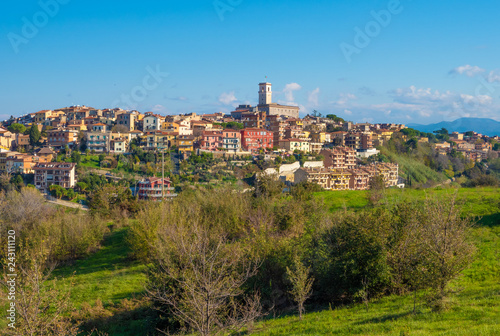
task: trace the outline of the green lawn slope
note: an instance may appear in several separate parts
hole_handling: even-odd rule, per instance
[[[253,335],[461,335],[500,335],[500,190],[493,188],[484,188],[480,189],[459,189],[458,199],[465,201],[464,212],[481,218],[473,233],[478,249],[478,255],[471,267],[463,272],[462,276],[452,282],[450,287],[453,292],[450,296],[449,309],[439,313],[433,312],[424,305],[422,297],[424,293],[420,292],[418,296],[416,314],[413,314],[413,296],[389,296],[369,303],[368,310],[362,303],[334,309],[327,307],[320,311],[311,312],[305,315],[302,321],[295,315],[269,319],[255,325],[250,332]],[[360,209],[369,203],[362,200],[362,192],[355,196],[342,192],[320,192],[315,196],[322,199],[334,210],[343,208]],[[433,194],[442,195],[455,193],[451,188],[441,190],[387,190],[388,199],[403,198],[415,199]]]
[[[464,272],[462,276],[451,284],[451,288],[455,291],[450,297],[450,307],[447,311],[440,313],[431,312],[423,303],[422,296],[420,292],[416,315],[412,314],[413,306],[413,297],[390,296],[369,303],[368,311],[362,304],[336,308],[324,307],[305,315],[302,322],[294,315],[273,318],[267,317],[264,321],[257,323],[244,334],[267,335],[500,335],[500,189],[492,188],[470,189],[463,188],[458,190],[458,199],[464,201],[464,213],[482,217],[474,232],[474,237],[478,247],[478,255],[472,266]],[[102,249],[87,258],[56,270],[55,276],[74,283],[71,298],[76,310],[82,309],[84,302],[93,306],[100,300],[104,307],[116,305],[126,298],[140,297],[144,292],[146,266],[128,258],[130,250],[126,242],[127,227],[112,231],[107,237]],[[316,193],[315,197],[324,201],[333,212],[344,209],[359,210],[369,206],[367,191],[329,191]],[[106,328],[110,336],[140,335],[149,327],[147,317],[136,315],[128,319],[124,318],[108,322],[119,324]],[[438,189],[423,190],[395,189],[386,190],[387,202],[401,200],[422,199],[429,195],[452,195],[456,189]]]

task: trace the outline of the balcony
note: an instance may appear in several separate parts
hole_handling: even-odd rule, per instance
[[[161,187],[149,188],[139,187],[139,192],[144,191],[162,191],[162,187],[160,186]],[[164,190],[167,191],[172,191],[176,189],[172,187],[171,187],[165,187]]]

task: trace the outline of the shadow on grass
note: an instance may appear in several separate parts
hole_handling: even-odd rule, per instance
[[[147,302],[130,300],[128,301],[123,301],[119,304],[111,307],[92,307],[81,313],[80,318],[83,318],[84,322],[80,327],[82,331],[81,336],[86,335],[93,330],[97,330],[115,336],[157,335],[155,329],[158,319],[158,314]]]
[[[500,226],[500,213],[495,213],[497,214],[494,214],[483,216],[477,225],[480,226],[493,227]]]
[[[355,323],[361,325],[366,324],[372,324],[383,323],[389,321],[391,321],[406,317],[413,315],[413,312],[409,311],[409,312],[394,314],[389,314],[382,316],[373,318]]]
[[[129,255],[131,250],[126,241],[127,231],[126,227],[110,232],[103,241],[102,248],[93,254],[84,259],[77,260],[70,265],[65,265],[56,269],[53,273],[55,277],[65,277],[70,276],[74,271],[78,275],[82,275],[107,270],[113,271],[131,267],[139,264],[138,262],[130,259]]]

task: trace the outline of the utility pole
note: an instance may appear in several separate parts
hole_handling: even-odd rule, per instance
[[[164,148],[162,148],[162,201],[163,201],[165,196],[164,191]]]

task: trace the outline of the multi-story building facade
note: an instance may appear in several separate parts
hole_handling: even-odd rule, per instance
[[[193,152],[194,148],[194,143],[195,137],[191,135],[178,135],[174,141],[174,144],[177,148],[179,152],[184,154],[185,153]]]
[[[323,143],[315,142],[310,142],[309,145],[309,151],[310,153],[319,154],[323,148]]]
[[[355,169],[351,170],[351,177],[349,181],[349,189],[354,190],[365,190],[369,189],[370,177],[369,173],[365,170],[361,169]]]
[[[306,153],[310,151],[310,143],[309,141],[295,138],[292,138],[288,139],[284,139],[279,141],[279,148],[284,149],[289,152],[294,152],[295,150],[300,151]]]
[[[285,138],[285,130],[288,125],[287,122],[284,121],[281,116],[275,115],[268,115],[266,118],[266,129],[271,131],[272,133],[273,131],[273,141],[276,145],[279,141]]]
[[[273,132],[262,129],[254,128],[248,128],[241,130],[242,148],[248,151],[253,152],[257,152],[260,148],[267,149],[273,149]]]
[[[223,147],[223,132],[221,131],[204,131],[202,135],[202,139],[200,142],[200,148],[206,150],[214,151],[219,150]]]
[[[13,156],[20,153],[15,152],[8,150],[0,148],[0,173],[7,172],[7,158],[11,156]]]
[[[117,125],[121,125],[125,127],[130,131],[134,131],[135,129],[135,125],[137,117],[138,112],[133,111],[131,112],[126,112],[118,114],[116,118],[116,123]]]
[[[56,148],[62,148],[66,146],[72,147],[77,144],[78,136],[78,131],[70,129],[58,128],[59,129],[54,129],[47,131],[47,142],[49,146]]]
[[[163,198],[169,198],[178,196],[172,192],[176,189],[171,186],[171,181],[166,178],[163,179],[161,178],[152,177],[138,183],[137,195],[139,199],[144,200],[150,200],[159,201]]]
[[[337,169],[317,168],[301,168],[294,172],[294,182],[299,183],[305,181],[316,183],[326,190],[349,190],[349,181],[352,174],[348,171],[344,169]]]
[[[241,135],[240,131],[231,129],[227,129],[222,132],[223,136],[223,141],[222,146],[223,150],[225,150],[229,152],[240,152],[241,148]]]
[[[325,149],[319,152],[324,158],[324,166],[328,168],[332,168],[337,169],[337,168],[344,169],[354,169],[356,165],[356,152],[354,149],[346,147],[336,147],[330,150]]]
[[[151,113],[152,112],[147,112],[144,117],[143,120],[143,130],[146,131],[160,130],[162,124],[164,120],[164,118],[159,115]]]
[[[36,188],[42,190],[48,190],[51,185],[58,185],[64,188],[73,188],[76,182],[76,178],[75,171],[76,163],[61,163],[51,162],[49,163],[39,163],[34,166],[34,170],[35,174],[34,180]]]
[[[34,113],[34,122],[37,123],[42,123],[46,120],[52,115],[53,111],[51,110],[44,110]]]
[[[87,148],[92,151],[92,150],[99,153],[106,153],[110,151],[111,131],[107,131],[107,126],[103,124],[93,124],[91,132],[87,132],[86,136],[87,142]]]
[[[32,155],[19,153],[14,155],[9,156],[6,160],[6,170],[10,173],[30,174],[34,172],[33,169],[36,163],[34,160],[38,160],[38,158],[32,156]]]

